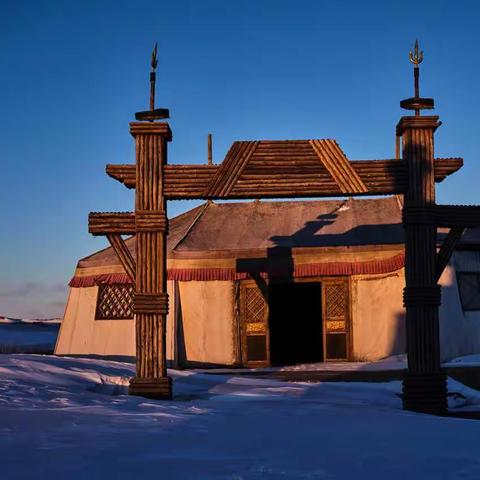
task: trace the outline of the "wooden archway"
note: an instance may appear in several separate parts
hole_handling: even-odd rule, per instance
[[[137,114],[137,119],[147,120],[129,124],[136,146],[136,163],[129,165],[107,165],[107,174],[135,191],[135,212],[119,213],[90,213],[88,230],[94,235],[107,235],[125,270],[135,283],[134,308],[136,323],[136,377],[131,380],[129,393],[155,398],[172,398],[172,385],[166,371],[165,328],[168,305],[166,280],[167,200],[190,199],[235,199],[288,198],[404,194],[403,216],[405,229],[406,279],[404,302],[406,309],[408,372],[403,383],[403,402],[406,409],[431,412],[444,412],[447,408],[446,376],[440,364],[438,309],[441,302],[441,289],[437,283],[464,228],[480,226],[480,207],[435,205],[435,182],[439,182],[463,166],[460,158],[434,158],[434,133],[440,124],[437,116],[419,116],[419,109],[433,107],[433,100],[419,98],[417,87],[416,96],[401,103],[404,108],[416,110],[415,115],[402,117],[397,126],[397,134],[403,146],[401,159],[372,160],[349,160],[334,140],[235,141],[221,165],[167,165],[167,144],[173,137],[168,123],[153,121],[168,116],[167,110],[154,110]],[[136,264],[120,235],[136,234]],[[438,254],[436,247],[436,227],[449,227],[450,231]]]

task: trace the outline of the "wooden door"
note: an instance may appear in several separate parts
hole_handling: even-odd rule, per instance
[[[351,357],[350,352],[351,335],[350,328],[350,303],[349,284],[348,277],[337,277],[335,278],[325,278],[322,282],[322,299],[324,334],[324,355],[326,361],[347,360]]]
[[[254,281],[249,281],[241,282],[240,301],[241,336],[242,366],[252,368],[270,366],[270,361],[269,337],[268,316],[268,303],[267,292],[262,292]]]

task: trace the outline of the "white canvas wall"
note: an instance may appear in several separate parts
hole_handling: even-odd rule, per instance
[[[135,356],[134,320],[95,320],[95,315],[98,286],[83,288],[71,288],[64,318],[61,327],[55,350],[57,355],[110,355]]]
[[[64,317],[56,344],[55,355],[89,355],[112,356],[135,356],[135,325],[133,319],[104,320],[95,320],[98,287],[94,287],[72,288],[71,287]],[[170,313],[167,318],[167,359],[172,359],[174,351],[174,341],[172,333],[175,308],[175,301],[170,301]],[[173,282],[168,282],[167,289],[171,299],[173,297]]]
[[[227,365],[235,363],[235,348],[233,283],[225,281],[201,282],[178,282],[176,287],[173,281],[168,281],[168,290],[170,302],[169,314],[167,318],[167,358],[173,366],[178,366],[183,362],[194,364],[209,363]],[[85,288],[71,288],[64,318],[56,345],[55,354],[62,355],[135,356],[135,329],[134,320],[95,320],[98,286]],[[180,333],[176,338],[173,333],[175,329]]]
[[[362,276],[352,276],[352,314],[353,336],[353,348],[354,358],[358,361],[370,361],[405,352],[405,313],[402,303],[402,298],[404,283],[404,275],[403,270],[388,275]]]
[[[236,362],[235,353],[234,302],[233,281],[191,281],[178,283],[180,296],[179,297],[180,303],[177,317],[178,327],[178,347],[181,362],[194,365],[204,363],[222,365],[232,365]]]
[[[447,361],[455,357],[477,353],[480,353],[480,311],[463,311],[460,299],[457,282],[456,268],[463,271],[480,272],[480,264],[478,252],[459,251],[454,253],[452,260],[443,273],[439,282],[442,287],[442,305],[440,309],[440,329],[441,351],[442,361]]]
[[[233,281],[187,282],[178,282],[176,288],[173,281],[169,281],[170,311],[167,320],[167,358],[173,366],[205,364],[232,365],[236,363],[238,335],[234,314],[234,300]],[[370,361],[405,352],[405,323],[402,296],[404,284],[404,270],[390,274],[352,277],[352,318],[354,359],[362,361]],[[71,288],[64,318],[55,351],[59,355],[135,356],[135,333],[133,320],[95,320],[98,287]],[[464,312],[460,301],[455,268],[472,271],[480,271],[480,261],[477,252],[457,252],[439,280],[442,287],[442,305],[440,309],[440,333],[442,362],[458,356],[480,353],[480,311]]]
[[[372,277],[353,277],[352,300],[353,333],[354,353],[356,360],[374,360],[406,351],[405,338],[405,322],[402,295],[404,284],[404,269],[395,275]],[[442,287],[442,304],[439,310],[441,361],[445,362],[459,356],[480,353],[480,311],[463,311],[457,284],[456,268],[463,271],[480,271],[480,258],[478,252],[457,251],[441,276],[439,283]]]

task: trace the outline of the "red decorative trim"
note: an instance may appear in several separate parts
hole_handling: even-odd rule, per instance
[[[405,257],[403,253],[386,259],[361,262],[330,262],[324,263],[302,264],[295,266],[293,272],[293,277],[303,277],[370,274],[376,274],[389,273],[403,268]],[[288,272],[273,271],[239,272],[232,268],[174,268],[168,270],[167,275],[168,280],[189,281],[240,280],[250,278],[252,273],[258,273],[261,277],[289,275]],[[72,288],[91,287],[103,283],[133,283],[127,274],[117,273],[115,274],[103,274],[87,276],[74,276],[68,285]]]
[[[133,283],[129,276],[123,273],[115,273],[111,274],[102,274],[86,276],[76,276],[69,282],[69,286],[78,288],[89,287],[95,286],[100,284],[129,283]]]

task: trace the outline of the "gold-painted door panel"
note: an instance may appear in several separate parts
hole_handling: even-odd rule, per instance
[[[248,368],[270,366],[269,338],[268,313],[268,303],[267,292],[263,292],[253,280],[242,282],[240,293],[240,304],[242,365]]]
[[[324,329],[324,356],[326,361],[347,360],[350,358],[350,297],[348,277],[336,277],[334,278],[327,278],[322,281],[322,302]]]

